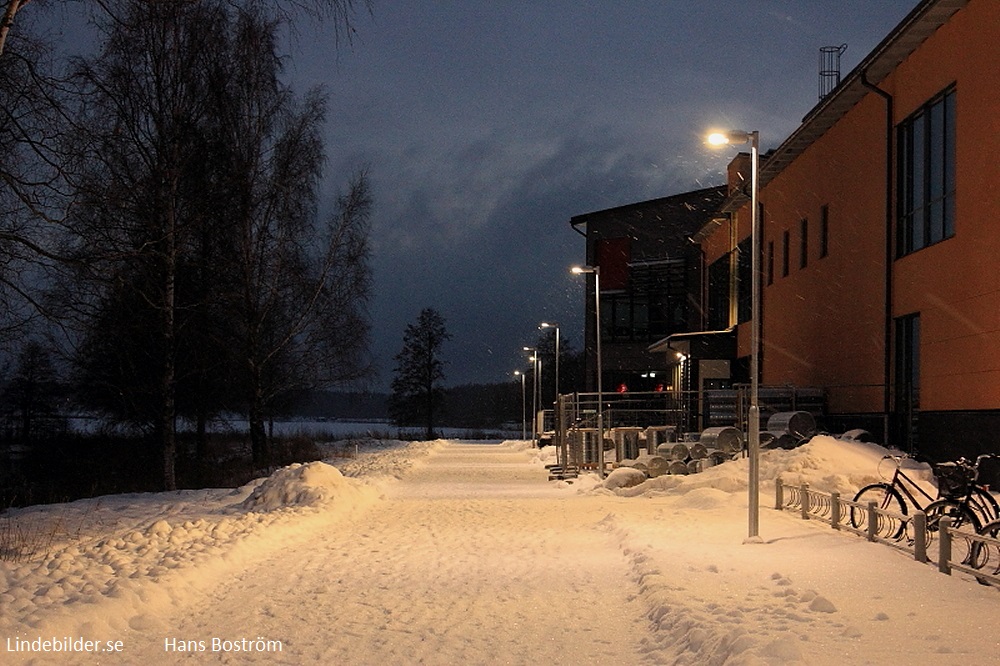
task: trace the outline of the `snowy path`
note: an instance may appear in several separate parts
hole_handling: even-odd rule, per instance
[[[389,490],[388,498],[360,516],[320,533],[294,550],[279,552],[225,584],[225,595],[168,621],[172,636],[187,640],[217,636],[278,639],[284,651],[273,663],[413,664],[540,663],[635,663],[637,646],[646,629],[643,607],[628,599],[635,594],[623,553],[596,526],[601,516],[579,525],[580,498],[557,498],[539,467],[526,464],[524,452],[495,446],[450,444]],[[157,636],[134,663],[164,663],[164,646]],[[230,653],[226,662],[252,661],[261,656]]]
[[[0,664],[332,664],[392,666],[399,664],[660,664],[674,666],[861,665],[937,666],[995,662],[1000,650],[1000,590],[978,585],[966,575],[946,576],[900,552],[789,513],[761,507],[761,544],[746,544],[746,461],[734,461],[688,477],[658,477],[633,488],[602,487],[594,474],[572,483],[546,481],[542,453],[515,442],[500,445],[435,442],[391,447],[343,463],[344,474],[323,463],[284,468],[243,488],[109,497],[24,510],[13,517],[26,525],[71,524],[80,526],[41,557],[22,563],[0,562]],[[792,451],[770,451],[763,458],[764,479],[783,478],[821,488],[855,488],[867,482],[882,453],[821,437]],[[46,654],[9,648],[10,642],[67,637],[122,641],[124,653]],[[281,652],[213,650],[212,639],[254,647],[280,644]]]

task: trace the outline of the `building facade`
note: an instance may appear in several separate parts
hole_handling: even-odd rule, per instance
[[[586,237],[586,263],[600,269],[600,328],[604,385],[605,391],[660,391],[675,387],[672,372],[677,363],[649,350],[650,344],[674,333],[701,330],[704,326],[702,263],[700,247],[690,239],[715,213],[726,197],[726,187],[713,187],[653,200],[575,216],[570,221],[572,228]],[[586,299],[585,338],[587,391],[595,391],[596,347],[594,276],[589,274]]]
[[[1000,230],[991,215],[1000,203],[996,155],[1000,146],[1000,87],[996,76],[1000,51],[1000,3],[995,0],[923,0],[803,121],[799,128],[763,159],[760,172],[763,227],[761,254],[762,309],[761,384],[821,387],[826,394],[826,429],[864,428],[896,447],[941,459],[1000,450]],[[741,269],[730,257],[749,252],[750,212],[745,193],[735,187],[717,215],[694,234],[701,247],[710,284]],[[748,316],[741,316],[739,300],[718,290],[706,293],[705,308],[713,328],[735,326],[735,363],[744,367],[750,351]],[[742,156],[732,169],[748,178]]]

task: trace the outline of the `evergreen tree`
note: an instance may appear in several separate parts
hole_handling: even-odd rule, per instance
[[[408,325],[404,333],[402,350],[394,357],[397,362],[392,383],[389,407],[390,414],[399,425],[420,424],[425,426],[427,439],[433,439],[435,420],[441,409],[444,393],[441,383],[444,378],[444,362],[440,356],[442,344],[451,337],[446,329],[442,315],[432,308],[425,308],[421,312],[416,323]]]

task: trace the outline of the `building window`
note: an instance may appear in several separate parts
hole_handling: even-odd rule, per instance
[[[899,181],[897,189],[897,254],[902,256],[953,236],[955,219],[955,182],[956,94],[953,87],[935,98],[897,127]]]
[[[790,234],[787,230],[783,232],[782,243],[782,277],[788,277],[790,270]]]
[[[711,264],[708,270],[708,320],[707,325],[710,330],[722,330],[728,328],[730,324],[729,318],[730,298],[730,256],[726,254]]]
[[[688,279],[689,265],[684,259],[667,259],[628,263],[624,289],[605,289],[603,266],[601,276],[601,297],[602,339],[615,342],[653,342],[673,333],[690,330],[689,318],[690,310]]]
[[[800,220],[800,268],[806,268],[808,263],[808,218],[804,218]]]
[[[752,316],[752,238],[748,237],[738,244],[737,281],[737,322],[742,323],[750,320]]]
[[[828,256],[829,244],[829,209],[828,205],[823,205],[820,210],[820,257],[822,258]]]
[[[767,249],[766,270],[767,284],[770,285],[774,283],[774,242],[769,240]]]

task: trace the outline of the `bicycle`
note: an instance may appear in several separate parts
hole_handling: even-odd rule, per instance
[[[1000,519],[1000,504],[990,491],[988,484],[978,483],[982,461],[998,458],[995,454],[981,454],[972,463],[963,457],[954,463],[941,463],[935,466],[935,472],[938,479],[939,495],[957,499],[966,505],[979,519],[982,526]]]
[[[871,484],[864,487],[854,496],[854,502],[866,507],[871,501],[880,509],[908,516],[910,504],[918,511],[923,511],[927,517],[927,529],[934,532],[942,516],[949,516],[955,530],[967,525],[978,532],[991,514],[1000,519],[1000,510],[995,499],[984,487],[976,484],[979,460],[988,456],[980,456],[974,465],[962,458],[952,463],[942,463],[935,466],[935,474],[938,479],[938,497],[934,498],[902,470],[901,464],[905,456],[885,455],[882,460],[894,460],[895,468],[891,481]],[[851,507],[850,521],[853,528],[859,528],[867,522],[867,510]],[[908,521],[903,519],[887,538],[899,539],[906,528]],[[877,526],[879,533],[885,534],[896,522],[890,520]],[[909,503],[903,500],[904,494]]]

